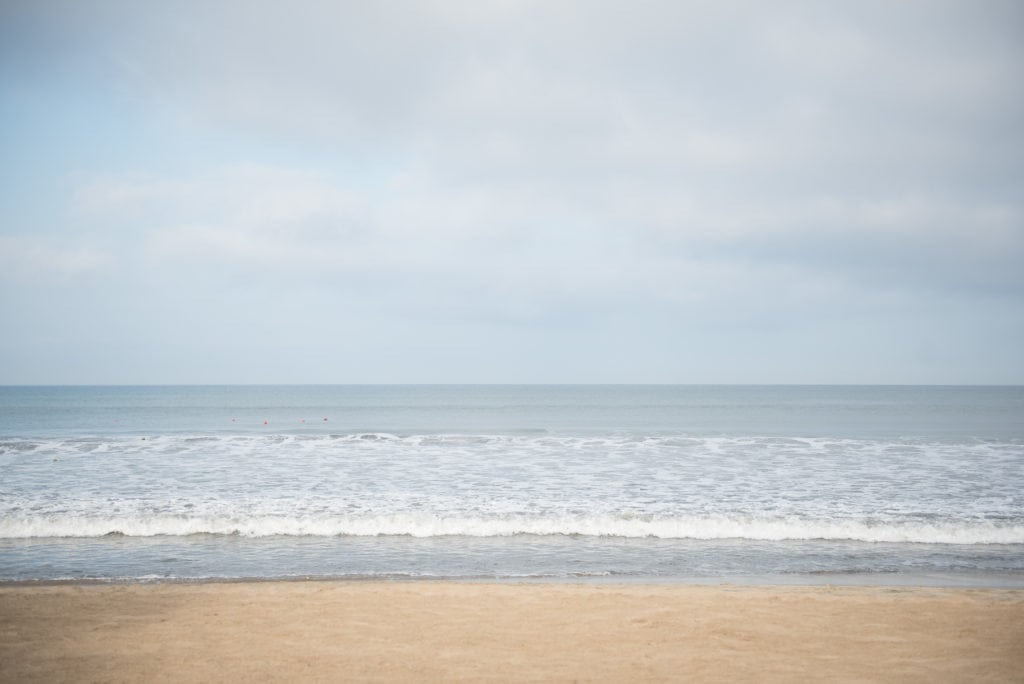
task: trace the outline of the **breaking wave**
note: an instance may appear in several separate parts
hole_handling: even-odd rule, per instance
[[[495,537],[519,535],[547,535],[708,540],[737,539],[768,541],[801,540],[842,540],[872,542],[948,544],[1024,544],[1024,525],[976,521],[936,522],[902,521],[880,522],[837,520],[766,519],[722,516],[653,517],[649,516],[547,516],[509,515],[489,517],[459,516],[448,517],[425,514],[397,514],[377,516],[255,516],[251,517],[160,515],[130,517],[72,516],[50,516],[0,519],[0,538],[30,538],[118,536],[133,537],[208,535],[237,535],[249,537],[289,536],[384,536],[441,537],[446,536]]]

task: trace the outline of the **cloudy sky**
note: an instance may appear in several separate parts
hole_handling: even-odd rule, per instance
[[[959,2],[572,2],[125,2],[0,0],[0,383],[672,382],[687,383],[1024,383],[1024,5],[1014,0]]]

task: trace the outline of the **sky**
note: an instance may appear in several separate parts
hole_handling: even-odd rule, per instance
[[[1024,377],[1024,5],[1016,0],[807,2],[585,1],[180,2],[0,0],[0,384],[443,383],[781,383],[1022,384]]]

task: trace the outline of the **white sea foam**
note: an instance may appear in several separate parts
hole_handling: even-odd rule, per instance
[[[789,540],[810,539],[957,544],[1024,544],[1024,444],[1014,441],[707,436],[618,432],[586,435],[532,434],[398,434],[362,432],[353,434],[179,435],[9,439],[0,440],[0,538],[192,535],[296,536],[381,535],[496,537],[514,535],[578,535],[632,538]]]
[[[404,535],[416,537],[464,536],[473,537],[496,537],[516,535],[574,535],[608,537],[712,540],[717,539],[741,539],[771,541],[794,540],[843,540],[877,542],[952,544],[1024,544],[1024,524],[1002,525],[986,521],[931,523],[896,521],[882,523],[853,520],[804,520],[714,516],[661,518],[625,516],[550,516],[450,517],[409,513],[378,516],[322,516],[190,517],[178,515],[157,515],[137,517],[93,516],[55,516],[0,519],[0,538],[91,537],[118,535],[133,537],[205,535],[278,536],[365,536]]]

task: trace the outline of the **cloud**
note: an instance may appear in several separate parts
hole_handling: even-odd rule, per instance
[[[860,4],[653,2],[357,3],[182,2],[139,10],[134,3],[112,1],[51,6],[9,2],[0,41],[7,67],[0,76],[28,88],[97,93],[81,102],[114,130],[127,121],[136,155],[91,157],[68,151],[64,176],[76,183],[69,212],[54,210],[38,236],[7,226],[10,259],[64,283],[106,271],[171,306],[181,299],[196,329],[221,313],[202,294],[214,290],[239,298],[309,302],[308,317],[332,304],[372,318],[379,330],[444,346],[444,325],[496,345],[513,331],[541,340],[617,339],[643,357],[671,359],[673,340],[697,339],[712,357],[725,348],[716,333],[762,342],[776,353],[817,335],[833,350],[847,350],[852,327],[913,338],[949,336],[949,327],[984,330],[993,339],[1019,339],[998,326],[1020,319],[1024,256],[1024,113],[1022,12],[1017,2]],[[72,111],[65,140],[92,134]],[[628,330],[650,330],[658,344]]]
[[[690,214],[704,229],[678,235],[652,233],[652,213],[666,210],[666,197],[601,217],[611,206],[597,200],[590,209],[536,187],[451,187],[432,185],[428,178],[395,178],[384,191],[362,194],[321,173],[270,167],[238,166],[187,179],[105,178],[88,183],[77,192],[78,218],[123,234],[136,233],[138,252],[129,258],[146,262],[149,276],[173,280],[185,272],[193,283],[230,277],[254,283],[286,283],[288,287],[315,286],[362,292],[364,298],[377,300],[379,311],[482,322],[558,326],[613,319],[628,310],[656,315],[695,315],[736,322],[760,309],[764,320],[787,308],[806,309],[810,301],[848,293],[827,259],[816,264],[761,246],[748,253],[742,247],[764,227],[768,242],[780,239],[764,216],[741,232],[722,230],[730,215]]]
[[[261,267],[299,268],[332,263],[331,252],[358,242],[364,216],[358,195],[332,184],[314,172],[249,164],[228,167],[185,178],[133,177],[100,177],[77,188],[75,206],[78,219],[113,226],[114,230],[141,232],[144,252],[154,260],[200,260],[219,264],[246,263]]]
[[[54,239],[42,237],[0,235],[0,278],[20,283],[71,286],[103,276],[113,265],[114,260],[109,253],[88,245],[60,244]]]

